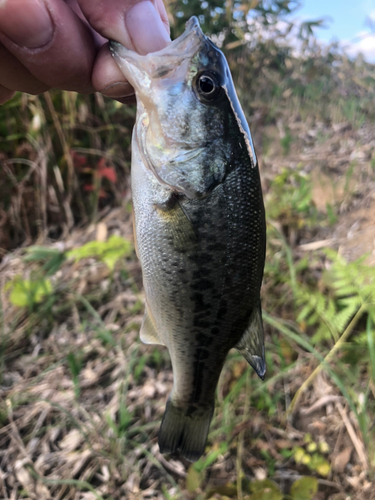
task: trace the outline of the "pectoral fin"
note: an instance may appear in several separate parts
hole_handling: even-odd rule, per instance
[[[146,307],[140,331],[140,338],[143,343],[148,344],[152,344],[165,345],[160,339],[158,334],[151,316],[148,311],[147,306]]]
[[[245,331],[242,337],[235,347],[242,354],[245,359],[252,367],[260,378],[263,380],[266,370],[264,346],[264,335],[260,303],[259,306],[255,308],[251,316],[248,328]]]
[[[136,231],[135,222],[134,209],[133,207],[132,215],[133,233],[134,246],[136,254],[139,260],[139,254],[137,240]]]
[[[175,250],[183,252],[189,250],[191,250],[198,245],[198,239],[191,221],[177,194],[173,193],[170,198],[166,203],[156,205],[156,207],[160,212],[163,218],[166,223],[165,228],[167,235],[169,233]]]

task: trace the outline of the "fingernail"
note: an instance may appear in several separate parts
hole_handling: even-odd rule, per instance
[[[147,0],[136,4],[127,12],[125,19],[125,24],[137,52],[142,55],[160,50],[166,46],[167,46],[170,40],[160,16],[151,2]]]
[[[136,99],[135,94],[129,96],[121,98],[117,98],[116,100],[122,103],[127,105],[134,104],[136,103]]]
[[[24,1],[8,1],[1,4],[0,17],[0,31],[16,44],[20,46],[32,49],[42,47],[48,43],[52,38],[54,29],[52,21],[46,6],[42,0]]]
[[[127,97],[134,94],[134,90],[132,86],[130,84],[123,82],[116,82],[104,88],[101,92],[104,95],[108,97],[114,98],[118,98]]]

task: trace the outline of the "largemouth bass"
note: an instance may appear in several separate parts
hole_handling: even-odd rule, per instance
[[[132,142],[132,168],[131,175],[136,245],[136,250],[142,266],[146,306],[140,336],[144,343],[165,345],[170,353],[174,380],[158,436],[160,451],[164,453],[179,450],[185,458],[193,462],[203,454],[214,409],[216,387],[227,353],[235,346],[262,379],[265,373],[263,329],[261,316],[260,293],[265,257],[265,215],[257,160],[249,128],[238,100],[226,59],[220,50],[202,33],[197,18],[193,17],[188,22],[184,33],[161,51],[143,57],[115,42],[110,42],[113,56],[125,76],[135,89],[137,101],[137,113]]]

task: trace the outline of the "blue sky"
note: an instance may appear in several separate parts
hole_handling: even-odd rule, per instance
[[[297,12],[297,16],[306,20],[325,17],[330,18],[327,22],[328,29],[320,29],[316,30],[316,34],[319,39],[325,42],[329,42],[333,40],[338,40],[347,46],[349,51],[354,54],[361,51],[367,60],[375,62],[375,0],[301,0],[302,8]],[[370,17],[373,23],[374,33],[370,36],[364,37],[365,34],[372,33],[370,27],[365,24],[366,17]]]

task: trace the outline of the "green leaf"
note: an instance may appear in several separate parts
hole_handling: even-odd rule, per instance
[[[219,499],[220,498],[224,496],[227,497],[235,497],[237,494],[237,486],[233,484],[229,484],[225,485],[219,485],[209,489],[206,492],[206,498],[209,499],[212,497],[216,499],[218,497],[214,497],[214,495],[220,495]]]
[[[221,443],[219,447],[218,448],[214,448],[209,451],[206,456],[201,457],[195,464],[195,469],[200,472],[205,470],[208,467],[215,462],[219,455],[223,454],[227,451],[228,445],[227,447],[227,443]]]
[[[78,377],[79,374],[82,368],[82,356],[78,355],[73,352],[69,352],[67,356],[67,359],[69,367],[73,376],[74,377]]]
[[[124,249],[118,248],[120,249],[115,249],[105,252],[101,259],[108,267],[111,271],[113,270],[118,260],[120,260],[125,254],[123,250]]]
[[[65,253],[55,248],[51,248],[40,246],[32,246],[26,249],[27,254],[23,261],[28,262],[44,262],[43,269],[47,275],[51,275],[55,274],[62,264],[66,258]]]
[[[274,482],[269,479],[263,479],[265,480],[260,480],[251,482],[249,486],[251,491],[254,492],[266,490],[271,490],[276,492],[280,492],[278,485]]]
[[[313,496],[314,496],[318,489],[318,481],[315,477],[304,476],[293,483],[291,487],[290,494],[293,500],[312,500]]]
[[[189,468],[187,474],[186,481],[186,485],[189,492],[192,493],[196,491],[200,486],[204,477],[204,473],[196,470],[193,463]]]
[[[35,304],[42,302],[45,296],[50,294],[52,290],[52,285],[49,279],[42,279],[35,281],[27,280],[17,277],[7,285],[7,288],[11,289],[10,300],[12,304],[18,307],[31,307]]]
[[[284,496],[280,490],[276,483],[268,479],[264,479],[266,480],[252,482],[250,485],[250,490],[254,492],[248,497],[247,496],[248,500],[282,500]]]
[[[317,472],[321,475],[324,476],[328,476],[328,475],[330,471],[330,465],[329,463],[324,457],[317,453],[314,453],[311,458],[311,462],[309,464],[309,468]]]
[[[129,255],[132,249],[131,242],[117,235],[112,235],[106,242],[96,241],[89,242],[81,247],[72,250],[67,253],[67,258],[73,258],[77,262],[85,258],[95,257],[105,263],[112,272],[118,260]]]

